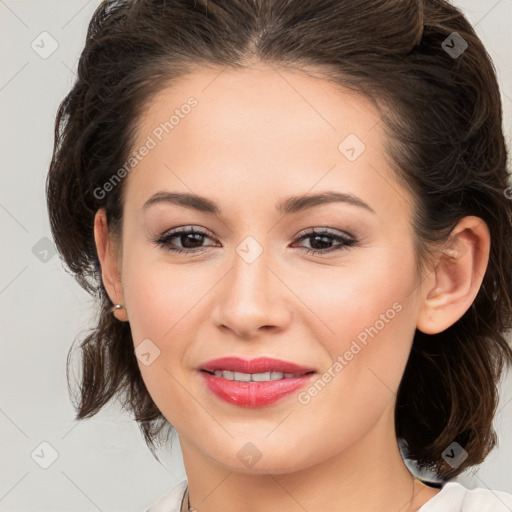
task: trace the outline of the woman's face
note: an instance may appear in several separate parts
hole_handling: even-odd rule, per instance
[[[178,432],[183,451],[237,471],[282,473],[305,468],[361,443],[370,432],[389,441],[394,435],[393,415],[396,393],[406,364],[416,326],[421,281],[415,273],[411,220],[412,196],[397,182],[385,156],[383,125],[371,104],[365,99],[298,72],[261,66],[240,71],[202,70],[188,76],[150,101],[134,150],[139,148],[139,161],[127,176],[120,267],[123,297],[143,378],[155,403]],[[280,383],[229,383],[229,374],[208,377],[200,368],[209,360],[234,356],[248,360],[262,356],[292,363],[316,372],[293,380],[293,385],[276,375]],[[164,194],[201,195],[187,205]],[[171,236],[170,231],[193,229],[205,234]],[[329,201],[296,199],[321,194]],[[353,202],[333,200],[335,194],[350,196]],[[206,383],[215,380],[222,383],[214,393]]]

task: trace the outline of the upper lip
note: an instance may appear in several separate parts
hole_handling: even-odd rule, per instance
[[[317,371],[313,368],[307,367],[290,362],[267,357],[261,357],[249,360],[238,358],[240,357],[224,357],[205,362],[199,368],[199,370],[205,370],[211,372],[220,370],[224,370],[250,374],[259,373],[272,372],[270,371],[295,374],[303,374]]]

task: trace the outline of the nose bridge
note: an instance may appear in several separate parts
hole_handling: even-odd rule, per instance
[[[248,236],[236,247],[233,256],[233,269],[231,275],[230,291],[239,306],[243,308],[250,307],[253,309],[258,308],[263,308],[268,299],[267,295],[270,291],[268,286],[269,260],[269,254],[267,248],[263,248],[263,243],[258,242],[254,237]]]
[[[219,303],[220,316],[219,321],[238,333],[255,331],[262,326],[275,326],[282,325],[286,318],[284,301],[275,295],[279,293],[279,288],[274,281],[275,277],[271,269],[270,252],[255,237],[247,236],[235,249],[233,254],[231,271],[224,284],[225,288]]]

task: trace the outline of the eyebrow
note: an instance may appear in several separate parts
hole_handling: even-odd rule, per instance
[[[360,207],[376,214],[375,210],[360,198],[352,194],[330,191],[320,193],[292,196],[277,204],[276,208],[281,214],[288,215],[307,210],[316,206],[330,203],[341,202]],[[204,197],[190,193],[179,193],[175,192],[159,191],[150,197],[143,205],[144,210],[155,204],[162,203],[168,203],[220,216],[221,212],[220,208],[212,201]]]

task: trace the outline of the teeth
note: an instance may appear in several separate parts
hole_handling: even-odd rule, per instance
[[[219,370],[214,372],[215,376],[224,378],[228,380],[233,380],[243,382],[261,382],[278,380],[292,378],[296,377],[300,377],[302,375],[297,374],[278,372],[271,372],[257,373],[251,374],[238,372],[228,371],[223,371]]]

